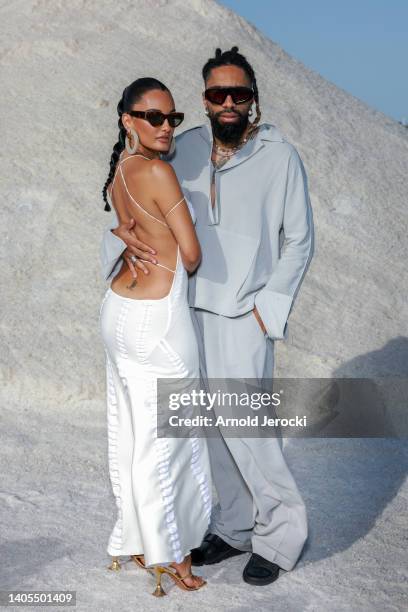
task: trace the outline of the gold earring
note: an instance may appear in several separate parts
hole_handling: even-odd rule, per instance
[[[131,126],[127,132],[127,134],[125,140],[125,145],[126,151],[130,154],[134,154],[136,151],[139,145],[139,138],[137,133]]]

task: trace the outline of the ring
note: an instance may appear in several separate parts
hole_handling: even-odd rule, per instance
[[[137,261],[137,257],[135,255],[131,255],[130,258],[130,260],[133,262],[131,263],[135,263]]]

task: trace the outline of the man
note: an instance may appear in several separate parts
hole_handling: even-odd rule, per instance
[[[176,152],[170,161],[176,172],[186,197],[192,204],[197,217],[196,228],[202,250],[202,261],[196,273],[189,279],[189,303],[199,346],[201,374],[205,380],[239,378],[263,380],[272,377],[274,362],[274,341],[287,338],[289,315],[314,251],[313,219],[304,168],[296,149],[284,139],[274,126],[260,123],[259,97],[254,71],[237,47],[223,53],[219,48],[203,69],[205,88],[203,103],[211,124],[211,130],[204,124],[176,136]],[[266,585],[278,578],[280,568],[289,571],[294,567],[307,538],[307,520],[305,506],[283,456],[278,438],[254,438],[226,437],[221,427],[217,436],[208,438],[212,470],[219,501],[213,513],[209,530],[199,548],[191,552],[193,565],[211,564],[247,551],[253,552],[243,572],[243,579],[250,584]],[[101,255],[105,279],[110,279],[122,263],[121,254],[134,271],[133,262],[142,271],[145,265],[134,256],[154,261],[154,257],[135,237],[130,237],[129,223],[114,229],[114,223],[105,231]],[[256,106],[256,119],[249,123],[253,102]]]

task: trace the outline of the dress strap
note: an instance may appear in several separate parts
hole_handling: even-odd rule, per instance
[[[176,270],[174,270],[162,264],[158,263],[154,264],[165,269],[173,273],[173,274],[176,273]],[[139,260],[142,261],[150,263],[152,263],[148,260],[146,260],[138,257]]]
[[[172,207],[164,216],[165,216],[166,219],[167,217],[185,198],[184,195],[183,198],[173,206]]]
[[[127,160],[137,156],[143,157],[145,159],[152,161],[153,158],[150,158],[145,156],[141,154],[135,153],[136,154],[132,154],[131,156],[124,159],[120,160],[120,164],[125,163],[123,162],[127,161]]]
[[[148,212],[144,208],[144,207],[139,204],[133,197],[130,193],[127,186],[123,173],[122,168],[122,164],[119,165],[119,170],[127,193],[131,199],[139,209],[143,211],[146,215],[158,222],[167,228],[168,228],[168,224],[164,222]],[[130,158],[125,158],[128,159]]]

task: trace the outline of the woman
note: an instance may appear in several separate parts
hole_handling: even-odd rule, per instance
[[[201,252],[190,211],[173,168],[159,156],[174,149],[173,131],[185,116],[176,112],[172,95],[165,85],[153,78],[140,78],[125,89],[117,108],[119,116],[119,139],[112,154],[109,175],[103,190],[106,211],[111,209],[106,198],[108,192],[120,224],[135,219],[137,237],[160,250],[160,261],[148,262],[149,274],[132,278],[128,266],[122,266],[105,294],[100,311],[100,323],[106,358],[109,456],[110,477],[118,510],[117,520],[106,551],[113,556],[112,569],[120,569],[118,556],[129,555],[141,567],[155,572],[157,580],[155,595],[164,595],[160,580],[163,573],[169,574],[178,586],[186,590],[197,590],[207,582],[191,573],[191,549],[199,546],[208,526],[211,508],[210,468],[207,447],[202,438],[157,438],[157,378],[199,378],[198,351],[187,300],[188,272],[193,272],[199,263]]]

